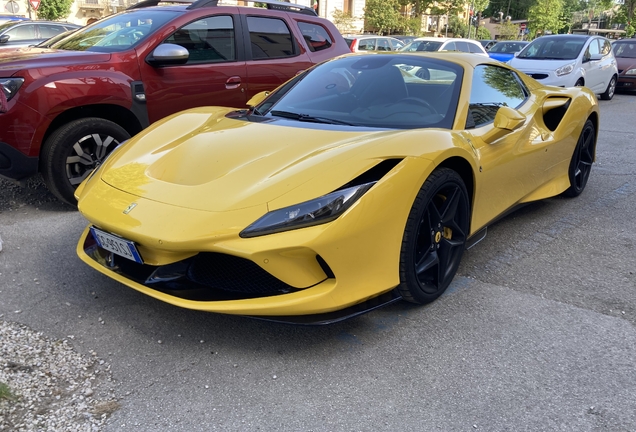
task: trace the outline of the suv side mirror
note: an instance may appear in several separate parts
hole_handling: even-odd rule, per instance
[[[0,36],[0,44],[1,44],[5,43],[9,41],[10,37],[9,35],[4,35]]]
[[[520,128],[526,122],[526,116],[520,112],[512,108],[506,106],[502,106],[498,110],[495,116],[494,123],[494,128],[483,136],[484,141],[490,144],[511,132]]]
[[[181,65],[187,63],[189,57],[189,53],[187,49],[179,45],[167,43],[164,43],[155,48],[151,55],[146,60],[151,66],[158,67],[168,65]]]

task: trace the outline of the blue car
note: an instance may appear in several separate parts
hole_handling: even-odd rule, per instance
[[[498,60],[505,63],[512,59],[515,53],[519,52],[530,42],[524,41],[501,41],[492,46],[488,52],[489,57],[493,59]]]
[[[0,24],[3,23],[10,21],[21,21],[28,20],[30,19],[22,16],[14,15],[0,15]]]

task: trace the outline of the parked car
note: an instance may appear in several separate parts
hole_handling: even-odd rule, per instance
[[[604,37],[584,35],[548,35],[535,39],[524,48],[519,54],[509,61],[510,65],[522,71],[543,84],[563,87],[586,86],[605,100],[611,100],[614,94],[618,76],[617,62],[612,51],[610,41]]]
[[[394,51],[398,50],[404,46],[403,42],[392,37],[369,35],[362,35],[358,36],[348,36],[344,38],[349,47],[351,52],[372,51]]]
[[[0,177],[21,181],[40,171],[49,189],[64,202],[74,203],[74,189],[116,146],[152,123],[178,111],[198,106],[215,104],[240,108],[256,93],[274,88],[317,63],[350,51],[332,22],[317,16],[313,8],[270,0],[262,2],[271,8],[219,5],[215,2],[201,0],[188,5],[155,5],[143,1],[127,11],[107,17],[79,30],[48,48],[25,48],[18,51],[0,52],[0,82],[8,103],[0,105]]]
[[[191,309],[305,323],[325,323],[337,321],[401,299],[424,305],[440,296],[453,280],[466,247],[484,238],[486,227],[517,205],[559,195],[573,198],[584,192],[594,161],[599,118],[598,101],[588,88],[550,88],[495,60],[466,53],[399,53],[351,54],[324,62],[268,94],[255,95],[249,110],[207,106],[182,112],[159,122],[122,145],[77,190],[79,211],[89,220],[76,249],[80,258],[92,268],[117,281],[161,301]],[[429,78],[403,74],[405,70],[427,70]]]
[[[617,89],[636,91],[636,38],[632,38],[628,39],[623,39],[612,42],[612,49],[617,60],[618,74]]]
[[[489,51],[490,48],[498,42],[497,40],[478,40],[478,41],[486,51]]]
[[[408,52],[422,51],[426,52],[437,51],[458,51],[479,54],[486,56],[488,55],[484,48],[476,41],[468,39],[456,38],[421,37],[416,39],[401,49],[401,51]]]
[[[519,52],[530,42],[524,41],[500,41],[493,45],[488,51],[489,57],[503,62],[507,62],[513,58],[515,53]]]
[[[54,36],[67,31],[80,28],[81,26],[76,24],[68,23],[45,21],[37,21],[25,20],[23,21],[10,21],[0,24],[0,48],[14,48],[25,47],[38,44]]]
[[[48,48],[55,44],[76,31],[78,29],[72,29],[74,30],[69,30],[65,32],[61,33],[43,41],[36,45],[32,45],[35,47],[42,48]]]
[[[20,21],[29,20],[29,18],[17,15],[0,15],[0,24],[10,21]]]
[[[409,43],[418,38],[417,36],[407,35],[391,35],[391,37],[393,37],[403,42],[405,45]]]

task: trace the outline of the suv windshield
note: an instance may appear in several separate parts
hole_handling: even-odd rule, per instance
[[[622,41],[614,42],[613,46],[613,50],[616,57],[627,58],[636,58],[636,40],[631,41]]]
[[[438,59],[409,55],[394,55],[384,56],[366,55],[340,58],[321,64],[283,86],[257,107],[253,112],[267,117],[292,119],[297,121],[368,127],[406,129],[436,127],[450,129],[454,120],[464,68],[454,63]]]
[[[548,37],[544,36],[534,40],[521,51],[517,58],[539,59],[548,60],[567,60],[576,59],[579,55],[587,40],[586,38],[577,37],[575,38],[566,36]]]
[[[80,51],[115,52],[127,50],[142,41],[154,31],[168,21],[182,12],[172,10],[145,10],[141,9],[122,13],[98,21],[92,25],[81,29],[72,35],[51,46],[56,49]]]

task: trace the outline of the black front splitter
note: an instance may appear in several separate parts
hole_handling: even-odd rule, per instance
[[[288,324],[317,326],[320,325],[328,325],[349,319],[402,300],[396,289],[366,301],[344,309],[327,313],[292,316],[247,316],[245,317],[261,320]]]

